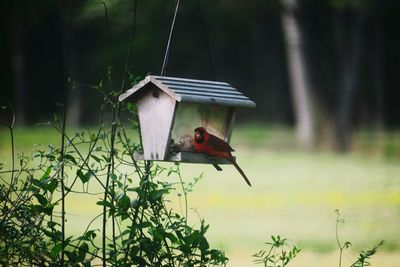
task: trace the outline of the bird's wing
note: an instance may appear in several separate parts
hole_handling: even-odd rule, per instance
[[[212,145],[215,150],[220,151],[228,152],[229,151],[234,151],[230,145],[222,139],[210,134],[209,133],[209,137],[207,141]]]

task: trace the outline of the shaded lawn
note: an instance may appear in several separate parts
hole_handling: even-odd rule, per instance
[[[395,159],[388,160],[374,153],[354,153],[346,155],[340,155],[330,152],[303,153],[294,149],[293,133],[286,129],[270,129],[256,126],[245,128],[239,128],[234,134],[232,142],[238,161],[253,183],[253,187],[249,188],[232,166],[223,166],[224,172],[216,172],[212,166],[189,164],[181,164],[182,175],[187,182],[204,171],[204,176],[189,195],[190,222],[199,225],[199,216],[211,225],[208,235],[211,245],[223,248],[231,259],[229,266],[251,266],[252,254],[263,248],[263,242],[269,240],[269,236],[279,234],[290,239],[304,249],[295,266],[307,266],[307,262],[314,262],[312,266],[339,266],[334,262],[336,249],[335,228],[336,217],[334,210],[339,208],[346,222],[339,227],[342,242],[350,240],[353,244],[352,250],[368,249],[381,240],[385,240],[384,254],[376,256],[379,261],[376,266],[390,266],[400,259],[400,166]],[[101,208],[95,205],[100,196],[72,195],[67,201],[68,222],[67,231],[77,236],[83,230],[77,227],[86,224],[95,216],[101,212]],[[17,151],[31,153],[34,143],[59,143],[59,137],[53,128],[33,128],[17,129],[15,135]],[[0,162],[9,160],[7,133],[2,129],[0,133]],[[178,197],[179,190],[171,194],[171,206],[179,210],[183,204],[182,197]],[[92,181],[90,185],[91,190],[98,192],[102,189]],[[318,262],[318,256],[313,256],[317,252],[324,253]],[[332,259],[332,265],[326,265],[326,259]],[[171,163],[161,163],[166,167],[170,167]],[[173,177],[168,177],[172,181],[178,181]],[[350,260],[354,256],[348,256],[346,260]]]

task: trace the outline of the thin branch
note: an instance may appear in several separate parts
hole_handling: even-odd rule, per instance
[[[185,223],[187,224],[188,211],[188,207],[187,192],[185,188],[184,184],[180,171],[179,165],[177,165],[177,172],[180,182],[184,196],[185,204]]]

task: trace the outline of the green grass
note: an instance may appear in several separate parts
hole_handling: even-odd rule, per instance
[[[255,125],[247,127],[241,127],[234,132],[232,142],[238,162],[252,181],[253,187],[249,188],[232,166],[223,166],[224,172],[218,172],[211,166],[192,164],[182,164],[181,170],[185,181],[190,181],[192,177],[204,172],[204,176],[189,197],[190,213],[190,223],[199,224],[198,216],[203,217],[210,226],[208,237],[213,245],[225,249],[231,260],[229,266],[251,266],[251,255],[262,248],[271,235],[280,234],[305,249],[300,254],[297,265],[295,258],[293,266],[338,266],[336,255],[335,227],[336,217],[334,210],[339,209],[346,222],[339,227],[342,242],[349,241],[353,242],[352,251],[370,248],[379,241],[383,239],[386,243],[376,257],[379,261],[374,266],[397,266],[400,256],[400,166],[396,148],[398,134],[391,134],[381,140],[368,137],[372,142],[368,143],[366,138],[355,139],[354,143],[355,151],[346,155],[337,154],[327,150],[305,153],[296,149],[293,130],[282,128],[266,128]],[[84,196],[74,195],[67,203],[68,221],[66,230],[77,234],[78,229],[101,211],[95,203],[100,196]],[[54,129],[42,127],[17,129],[15,135],[17,152],[31,153],[34,144],[59,143],[59,137]],[[0,133],[0,162],[9,162],[9,144],[7,132],[2,129]],[[182,201],[179,201],[178,190],[171,195],[171,206],[179,210]],[[91,191],[101,191],[95,183],[91,183]],[[171,163],[162,163],[163,166],[171,166]],[[390,151],[390,157],[386,156],[385,151]],[[349,252],[349,258],[355,256]]]

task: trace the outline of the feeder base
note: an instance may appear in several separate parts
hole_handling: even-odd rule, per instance
[[[202,153],[189,152],[185,152],[169,153],[164,160],[151,158],[145,158],[143,152],[135,152],[134,157],[135,160],[152,160],[159,161],[176,162],[189,163],[210,164],[231,164],[230,162],[225,159],[215,158],[208,157],[206,154]]]

